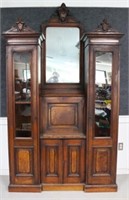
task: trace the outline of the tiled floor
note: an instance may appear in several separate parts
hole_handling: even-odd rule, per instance
[[[129,175],[118,175],[117,179],[118,187],[118,192],[112,193],[87,193],[79,191],[69,191],[66,192],[62,191],[52,191],[46,192],[46,191],[39,193],[12,193],[8,192],[8,176],[0,176],[0,200],[129,200]]]

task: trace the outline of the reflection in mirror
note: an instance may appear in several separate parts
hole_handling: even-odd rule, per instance
[[[15,82],[15,99],[18,101],[23,100],[30,101],[31,93],[31,79],[30,68],[31,58],[31,54],[28,52],[19,52],[15,53],[14,54],[14,66]]]
[[[111,122],[110,124],[111,114],[111,88],[112,80],[111,82],[112,74],[112,53],[110,52],[96,52],[96,64],[95,83],[95,137],[105,137],[110,136],[110,128]]]
[[[80,81],[79,61],[80,53],[80,48],[79,43],[80,39],[79,28],[73,27],[47,27],[46,30],[46,82],[49,83],[79,83]]]

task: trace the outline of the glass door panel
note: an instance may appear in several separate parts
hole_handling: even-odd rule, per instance
[[[31,105],[29,104],[16,104],[15,107],[15,115],[16,131],[16,137],[31,137]]]
[[[29,52],[15,52],[14,55],[13,59],[14,71],[14,78],[15,96],[15,125],[16,131],[15,136],[18,137],[31,137],[31,53]]]
[[[95,67],[96,65],[95,72],[95,137],[106,137],[110,136],[110,128],[111,122],[110,124],[111,118],[111,94],[112,76],[112,53],[110,52],[96,52],[96,62]]]
[[[15,100],[18,101],[30,101],[31,93],[31,75],[30,71],[31,57],[31,53],[27,52],[21,52],[19,53],[14,53],[14,67],[15,83]]]

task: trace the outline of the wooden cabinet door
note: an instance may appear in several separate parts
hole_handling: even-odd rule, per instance
[[[64,183],[80,183],[84,182],[85,174],[85,140],[79,139],[77,139],[72,140],[64,140]]]
[[[51,184],[55,183],[59,184],[66,183],[80,183],[84,182],[85,174],[85,140],[81,139],[70,139],[62,140],[56,139],[52,140],[48,139],[45,139],[41,141],[41,149],[42,147],[41,154],[41,173],[42,183],[47,183]]]
[[[62,160],[63,162],[62,155],[62,141],[60,140],[50,140],[44,139],[46,140],[42,140],[41,143],[41,177],[42,183],[62,183]]]

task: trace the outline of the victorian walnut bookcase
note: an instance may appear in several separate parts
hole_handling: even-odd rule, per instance
[[[6,40],[7,85],[8,119],[9,157],[10,178],[9,191],[14,192],[39,192],[43,190],[82,190],[88,192],[104,192],[117,191],[116,176],[118,123],[119,107],[119,41],[123,34],[113,29],[106,19],[92,32],[85,32],[80,24],[71,16],[68,8],[63,3],[52,16],[48,22],[41,25],[41,33],[37,33],[29,27],[20,18],[12,28],[3,33]]]

